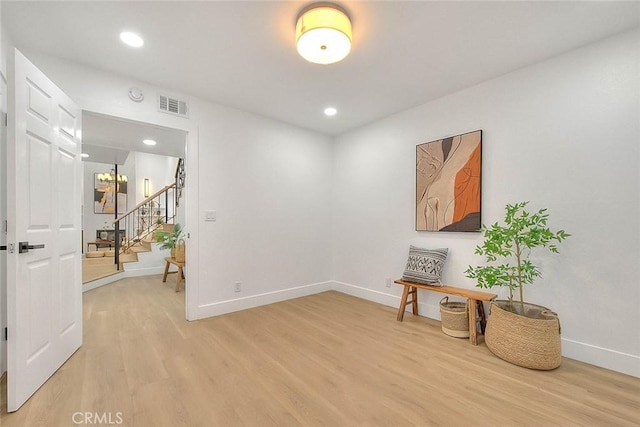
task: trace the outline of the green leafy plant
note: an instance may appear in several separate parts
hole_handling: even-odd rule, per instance
[[[519,299],[523,311],[524,308],[523,288],[525,284],[532,284],[536,278],[541,276],[539,269],[530,261],[529,257],[532,249],[543,247],[554,253],[559,252],[555,242],[559,243],[571,235],[562,230],[553,233],[547,226],[548,216],[546,207],[532,214],[525,210],[528,202],[522,202],[511,205],[506,204],[504,225],[494,224],[489,227],[483,225],[482,230],[485,239],[483,244],[476,247],[475,253],[486,257],[487,262],[495,263],[500,259],[505,261],[497,265],[469,266],[465,273],[467,277],[477,280],[477,287],[484,288],[489,288],[505,286],[509,288],[509,306],[513,308],[513,294],[515,290],[519,290]]]
[[[161,243],[160,249],[174,249],[178,243],[180,239],[184,239],[184,231],[181,227],[179,223],[175,223],[173,231],[156,231],[155,235],[156,239],[156,242]]]

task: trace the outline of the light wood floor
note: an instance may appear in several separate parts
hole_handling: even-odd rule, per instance
[[[87,258],[82,260],[82,272],[83,284],[85,284],[101,278],[106,277],[118,273],[113,257],[103,257],[99,258]]]
[[[465,340],[443,336],[437,321],[407,315],[403,323],[396,322],[396,310],[334,292],[330,292],[194,322],[184,321],[184,293],[175,293],[170,283],[162,284],[160,276],[127,279],[84,293],[84,345],[17,413],[9,414],[2,410],[1,426],[71,426],[74,412],[110,413],[114,421],[119,411],[126,426],[287,426],[291,425],[366,426],[575,425],[618,426],[640,424],[640,380],[567,359],[558,370],[547,372],[533,371],[508,364],[493,356],[484,345],[473,347]]]
[[[93,281],[116,274],[119,272],[123,271],[122,263],[133,262],[138,261],[138,259],[135,253],[125,253],[120,254],[119,261],[121,265],[121,270],[117,269],[112,256],[96,258],[84,258],[82,261],[82,273],[83,285]]]

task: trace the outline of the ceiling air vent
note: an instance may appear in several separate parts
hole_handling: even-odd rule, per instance
[[[188,117],[188,107],[186,101],[180,100],[176,98],[160,94],[158,96],[158,107],[159,111],[183,117]]]

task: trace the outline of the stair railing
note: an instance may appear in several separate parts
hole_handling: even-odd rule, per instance
[[[171,224],[176,216],[185,180],[184,160],[179,158],[175,174],[175,182],[167,186],[146,198],[132,209],[113,221],[115,232],[115,263],[118,270],[120,267],[120,254],[129,251],[132,246],[151,235],[165,224]],[[125,232],[121,237],[121,230]]]
[[[165,224],[171,224],[176,216],[176,184],[172,183],[142,201],[132,209],[113,221],[115,230],[115,236],[121,236],[115,239],[115,262],[119,270],[119,255],[129,251],[132,246],[151,235]],[[124,231],[123,236],[120,230]]]
[[[182,191],[184,187],[185,183],[186,173],[185,175],[184,159],[180,158],[177,165],[175,175],[176,197],[176,207],[179,207],[179,202],[182,196]]]

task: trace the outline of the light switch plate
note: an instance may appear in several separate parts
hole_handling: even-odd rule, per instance
[[[205,221],[216,221],[216,211],[205,211]]]

